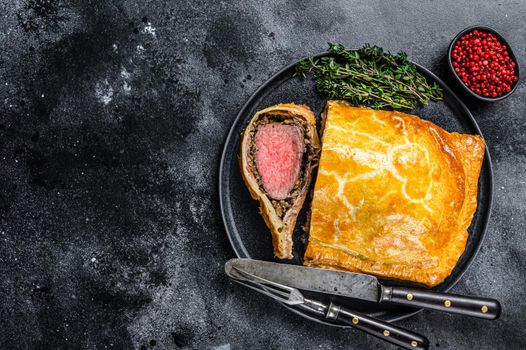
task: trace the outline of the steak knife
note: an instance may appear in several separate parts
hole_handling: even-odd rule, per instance
[[[308,267],[247,259],[231,259],[226,263],[225,268],[227,272],[233,268],[239,269],[265,279],[299,289],[337,295],[380,303],[391,303],[418,308],[422,308],[492,320],[497,319],[502,311],[499,301],[493,299],[439,292],[424,289],[395,286],[382,285],[376,277],[370,275]]]

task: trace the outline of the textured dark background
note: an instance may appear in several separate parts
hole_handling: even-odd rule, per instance
[[[446,79],[444,56],[450,39],[464,27],[479,23],[497,28],[512,45],[524,71],[526,64],[526,0],[499,2],[486,0],[469,3],[454,1],[342,1],[321,5],[322,1],[208,1],[116,1],[2,0],[0,12],[0,348],[5,349],[232,349],[392,349],[358,332],[318,326],[284,310],[267,299],[231,284],[223,275],[223,263],[233,255],[223,228],[218,205],[217,176],[220,152],[228,130],[241,104],[275,71],[298,58],[324,50],[328,41],[338,41],[355,48],[368,41],[396,51],[403,49],[415,60]],[[523,80],[514,95],[501,103],[484,105],[467,101],[484,133],[494,161],[495,195],[493,214],[482,250],[455,291],[496,297],[504,304],[502,319],[491,322],[427,312],[399,323],[429,336],[433,347],[445,349],[522,349],[526,347],[525,267],[526,131],[526,85]]]

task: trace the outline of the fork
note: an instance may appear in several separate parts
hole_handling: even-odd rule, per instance
[[[351,326],[356,329],[363,331],[378,338],[406,349],[423,350],[428,349],[429,342],[426,337],[405,329],[360,313],[348,309],[330,302],[328,305],[322,302],[304,297],[302,293],[297,289],[282,284],[267,280],[234,267],[236,275],[232,274],[228,275],[236,282],[259,292],[287,305],[296,306],[316,314],[321,315],[329,319],[339,321]]]

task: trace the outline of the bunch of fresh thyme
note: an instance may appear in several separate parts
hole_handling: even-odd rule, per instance
[[[316,88],[319,93],[333,99],[343,99],[348,100],[355,105],[366,105],[376,109],[388,107],[395,109],[405,108],[412,109],[419,103],[426,104],[431,100],[441,100],[443,96],[443,91],[436,83],[428,84],[424,76],[418,72],[416,66],[407,59],[407,55],[402,52],[396,55],[390,53],[377,46],[366,44],[360,50],[347,50],[340,44],[329,43],[329,55],[319,58],[310,57],[298,63],[294,75],[305,78],[309,73],[314,74],[316,81]]]

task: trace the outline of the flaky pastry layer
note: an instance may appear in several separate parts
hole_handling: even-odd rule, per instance
[[[341,101],[329,101],[325,110],[321,157],[311,210],[310,234],[305,256],[305,265],[368,273],[384,277],[412,281],[434,287],[449,276],[465,248],[469,226],[477,206],[477,185],[484,155],[484,142],[480,136],[450,133],[430,122],[415,116],[393,111],[381,111],[350,106]]]

